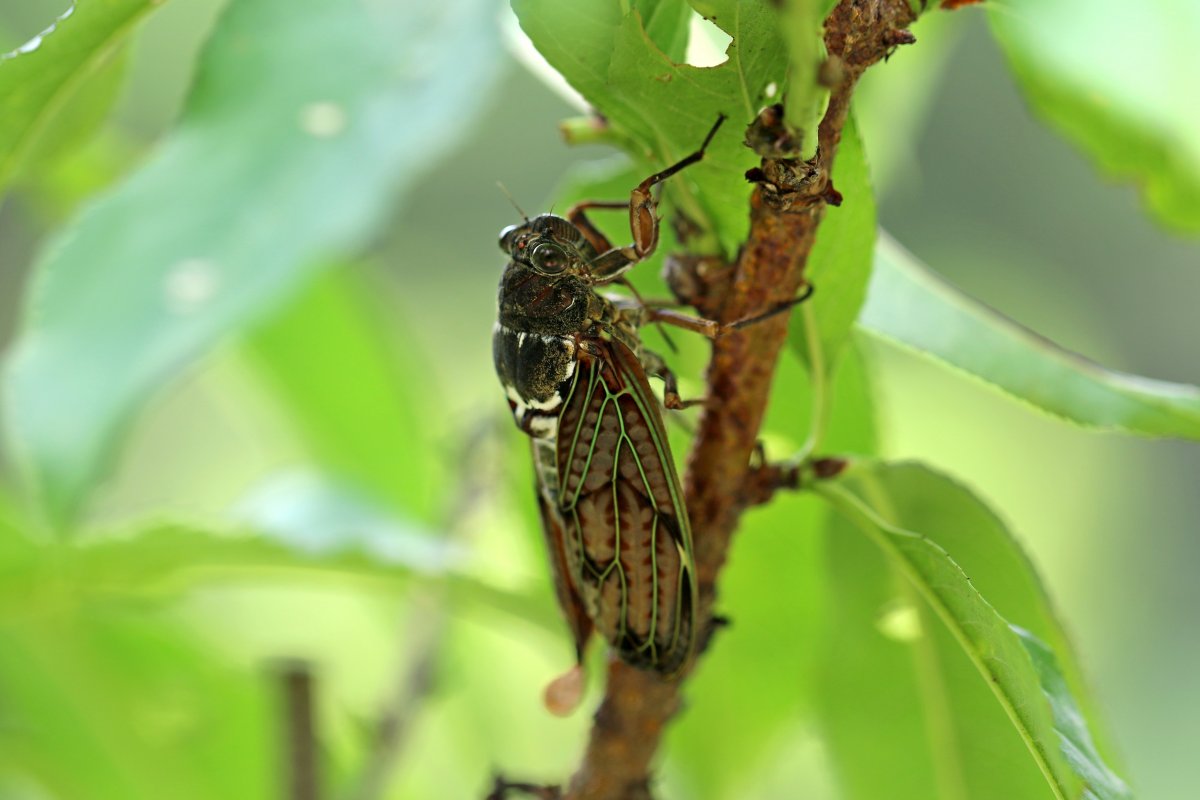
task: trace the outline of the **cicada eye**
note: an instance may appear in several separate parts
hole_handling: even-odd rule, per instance
[[[568,259],[563,249],[553,244],[544,242],[535,246],[530,255],[530,261],[537,270],[550,274],[562,272],[566,268]]]
[[[499,241],[500,249],[506,253],[510,253],[512,249],[512,245],[518,230],[521,226],[515,224],[506,227],[501,231]]]

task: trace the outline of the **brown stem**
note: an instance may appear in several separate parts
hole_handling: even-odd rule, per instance
[[[885,57],[914,16],[906,0],[842,0],[827,19],[825,39],[833,77],[829,107],[820,125],[818,154],[812,163],[765,158],[761,170],[752,171],[759,183],[751,199],[751,232],[724,290],[709,294],[724,300],[718,308],[700,308],[701,313],[727,323],[761,314],[791,299],[803,285],[805,263],[827,203],[837,199],[828,179],[849,109],[851,91],[865,68]],[[710,627],[717,579],[742,512],[753,499],[743,488],[752,484],[751,463],[777,362],[788,333],[786,313],[716,340],[707,374],[708,392],[685,478],[701,598],[699,621],[703,630]],[[650,798],[650,766],[665,726],[680,708],[679,681],[666,681],[615,660],[610,663],[605,696],[596,714],[584,760],[571,782],[566,800],[619,800]]]
[[[283,734],[285,749],[283,791],[284,800],[320,800],[320,769],[315,719],[314,680],[310,666],[305,662],[294,661],[280,664],[277,668],[278,681],[281,690]]]

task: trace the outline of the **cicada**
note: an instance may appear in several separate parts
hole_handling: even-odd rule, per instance
[[[664,378],[666,406],[679,407],[674,379],[660,359],[642,349],[637,328],[649,319],[673,321],[673,312],[652,310],[631,299],[601,295],[596,289],[621,281],[625,271],[654,252],[659,230],[652,187],[701,158],[723,119],[719,118],[698,151],[633,188],[629,202],[585,202],[572,207],[564,217],[546,213],[503,230],[499,244],[511,259],[500,282],[498,319],[493,336],[494,363],[517,425],[532,438],[538,498],[557,594],[574,638],[579,660],[594,629],[626,663],[672,677],[688,663],[696,641],[697,585],[688,514],[657,399],[648,381],[648,373]],[[586,209],[628,207],[633,244],[616,248],[586,219]]]

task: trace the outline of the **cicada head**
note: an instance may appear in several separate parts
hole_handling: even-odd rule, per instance
[[[569,276],[589,282],[590,275],[588,266],[596,254],[580,230],[567,219],[551,214],[544,214],[504,229],[500,236],[500,246],[514,262],[552,280]]]

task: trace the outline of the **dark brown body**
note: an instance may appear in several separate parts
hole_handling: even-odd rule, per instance
[[[685,664],[692,650],[696,597],[687,514],[660,413],[639,358],[638,308],[613,302],[593,291],[598,279],[587,268],[599,256],[580,231],[566,219],[545,215],[505,232],[502,243],[513,257],[500,282],[498,321],[493,340],[495,366],[518,425],[533,438],[539,500],[558,594],[575,638],[580,658],[591,630],[596,629],[625,661],[671,675]],[[551,254],[550,269],[533,253]]]

